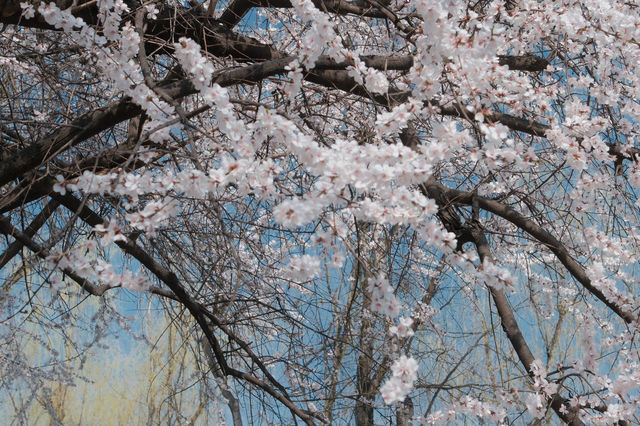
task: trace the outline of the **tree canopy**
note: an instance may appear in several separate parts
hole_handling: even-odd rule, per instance
[[[639,424],[640,353],[635,342],[640,304],[638,279],[640,184],[640,7],[634,1],[612,0],[237,0],[219,1],[58,0],[54,2],[0,0],[0,232],[2,236],[0,296],[0,396],[12,404],[16,422],[28,421],[29,400],[11,398],[25,389],[44,389],[56,382],[71,386],[83,377],[68,361],[90,358],[124,317],[120,295],[131,295],[172,320],[171,330],[192,353],[176,362],[193,380],[175,379],[170,388],[213,389],[199,404],[221,410],[232,424],[435,424],[455,422],[605,424]],[[42,352],[36,363],[24,354],[26,338]],[[44,405],[55,423],[53,392],[44,392]],[[190,421],[181,404],[171,405],[178,423]],[[89,316],[82,306],[86,298],[98,299]],[[145,334],[131,328],[131,339]]]

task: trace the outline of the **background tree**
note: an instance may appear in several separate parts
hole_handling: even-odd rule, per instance
[[[24,382],[9,394],[9,387],[3,387],[2,410],[7,420],[13,424],[57,424],[72,425],[95,424],[115,425],[128,424],[219,424],[224,421],[223,408],[225,403],[213,379],[208,381],[208,368],[198,359],[200,350],[192,348],[199,342],[184,342],[179,334],[185,321],[189,322],[190,318],[170,318],[162,314],[141,318],[132,317],[123,318],[123,326],[110,327],[108,334],[99,344],[79,353],[78,345],[88,333],[70,338],[53,333],[43,333],[35,321],[24,327],[28,333],[22,333],[19,348],[24,359],[31,363],[42,366],[33,377],[23,378]],[[83,302],[66,324],[65,329],[68,334],[83,331],[80,322],[96,314],[101,299],[95,298]],[[49,378],[39,373],[55,365],[72,371],[72,380],[62,380],[53,373]],[[52,356],[46,349],[51,348],[56,350],[62,347],[60,357]],[[137,335],[137,340],[127,339],[127,328]],[[29,386],[32,380],[37,381],[38,387]],[[85,297],[80,294],[72,297]]]
[[[637,162],[640,13],[633,1],[318,1],[141,2],[116,0],[41,2],[5,0],[1,4],[1,96],[0,231],[5,235],[2,268],[4,395],[9,397],[46,381],[68,386],[78,374],[51,343],[39,343],[55,362],[45,367],[29,363],[20,344],[33,324],[62,338],[61,346],[87,355],[122,317],[109,293],[138,291],[143,302],[151,298],[181,324],[181,340],[195,351],[188,362],[208,371],[201,383],[215,383],[228,404],[227,419],[235,424],[271,423],[426,424],[478,419],[515,424],[544,419],[578,425],[636,422],[640,376],[636,343],[639,168]],[[80,294],[99,297],[101,306],[81,330],[67,320],[79,307],[67,302]],[[44,406],[55,411],[54,394]]]

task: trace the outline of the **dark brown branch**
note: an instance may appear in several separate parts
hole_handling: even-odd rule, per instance
[[[471,222],[463,223],[459,215],[454,208],[457,203],[452,200],[447,187],[437,183],[433,177],[426,183],[418,187],[424,195],[434,200],[438,206],[438,217],[448,231],[453,232],[458,240],[458,249],[461,249],[464,242],[473,242],[475,246],[481,262],[492,259],[490,246],[478,221],[478,210],[481,206],[478,198],[473,194],[465,199],[473,209]],[[529,375],[533,377],[532,365],[535,359],[520,329],[512,309],[505,294],[504,290],[488,286],[501,320],[502,327],[518,357]],[[556,414],[567,424],[573,426],[579,426],[584,425],[578,417],[578,412],[570,407],[567,400],[556,393],[551,397],[551,405]],[[401,133],[401,140],[405,146],[415,146],[417,136],[411,125]],[[567,411],[561,410],[563,404]]]
[[[533,55],[512,56],[510,55],[499,55],[498,57],[500,65],[506,65],[512,70],[516,70],[536,72],[544,71],[549,64],[549,60]]]
[[[501,320],[502,327],[506,335],[522,364],[530,376],[535,377],[532,368],[535,358],[530,349],[520,329],[514,314],[503,289],[498,289],[488,286]],[[573,426],[578,426],[585,424],[580,420],[578,410],[570,406],[569,402],[556,392],[551,398],[551,406],[555,413],[559,417],[567,424]],[[469,230],[472,237],[481,262],[486,260],[493,261],[488,241],[478,224],[474,224]]]
[[[573,277],[584,286],[587,290],[604,303],[615,313],[627,323],[633,323],[637,317],[630,312],[625,311],[607,298],[600,290],[593,285],[583,266],[570,255],[564,244],[547,231],[512,208],[492,199],[478,196],[475,198],[480,208],[502,217],[533,237],[552,251]],[[474,199],[474,194],[450,188],[438,183],[433,178],[424,184],[428,194],[442,194],[451,205],[462,205],[471,206]]]
[[[37,167],[56,155],[59,151],[80,143],[121,122],[133,118],[141,113],[141,108],[128,98],[87,113],[71,123],[17,153],[7,160],[0,162],[0,186],[5,185]],[[214,76],[214,81],[222,86],[229,86],[235,84],[257,82],[268,76],[280,73],[293,58],[289,57],[223,71]],[[161,87],[166,94],[176,99],[195,93],[195,88],[187,79]]]
[[[12,226],[9,219],[5,217],[0,218],[0,233],[11,236],[16,240],[12,243],[2,256],[2,264],[0,268],[4,267],[11,258],[7,258],[7,253],[13,246],[19,246],[18,250],[23,247],[27,247],[40,258],[45,259],[49,256],[49,252],[32,240],[32,237],[37,231],[36,227],[42,226],[39,221],[45,222],[41,217],[47,216],[44,213],[48,211],[50,215],[60,203],[57,199],[52,199],[45,208],[24,232],[20,231]],[[83,278],[78,275],[72,270],[67,267],[61,270],[79,285],[84,290],[88,293],[95,296],[102,296],[106,291],[120,287],[107,285],[98,286]],[[148,291],[153,294],[174,300],[177,300],[176,296],[167,290],[156,287],[151,287]]]
[[[250,9],[258,7],[261,8],[292,8],[290,0],[234,0],[225,10],[218,21],[231,29],[238,24]],[[379,10],[361,2],[355,2],[340,0],[313,0],[314,5],[321,10],[326,10],[338,14],[351,14],[361,16],[379,18],[384,18],[387,16]]]
[[[51,216],[55,210],[59,205],[59,201],[51,199],[53,200],[48,201],[37,216],[32,221],[23,232],[23,235],[29,238],[32,238]],[[16,239],[13,243],[11,243],[0,257],[0,269],[2,269],[11,259],[17,255],[24,246],[22,242]]]
[[[47,159],[57,155],[60,151],[83,141],[116,124],[140,113],[140,107],[129,101],[121,101],[106,107],[99,108],[84,115],[71,124],[32,144],[7,160],[0,162],[0,186],[3,186],[43,163]]]
[[[185,306],[203,331],[221,369],[223,374],[243,379],[261,388],[284,404],[290,411],[308,424],[313,424],[313,417],[322,418],[319,413],[310,413],[300,409],[290,400],[284,387],[275,379],[264,365],[245,343],[223,325],[221,321],[190,296],[182,285],[178,277],[173,272],[161,265],[133,241],[129,239],[125,241],[117,241],[116,244],[125,252],[137,260],[162,282],[169,287],[179,302]],[[228,365],[221,348],[207,321],[207,319],[220,328],[231,338],[240,344],[258,366],[265,376],[280,392],[276,391],[273,387],[261,380],[245,372],[235,369]],[[89,225],[94,226],[104,223],[102,218],[70,194],[54,196],[67,208],[76,214]]]
[[[49,257],[49,252],[45,248],[41,247],[30,238],[29,236],[15,228],[11,224],[9,218],[3,216],[0,220],[0,233],[11,236],[18,242],[29,249],[40,258],[45,259]],[[97,296],[101,296],[111,287],[107,284],[100,286],[98,286],[83,278],[69,268],[62,268],[61,270],[68,276],[82,287],[86,291],[90,294]]]
[[[359,58],[369,67],[380,70],[389,70],[408,71],[414,64],[414,57],[411,55],[364,55]],[[539,72],[544,70],[548,65],[548,61],[544,58],[529,54],[520,56],[502,55],[498,55],[498,64],[507,66],[511,70],[530,71]],[[352,63],[344,62],[338,62],[326,56],[322,56],[316,62],[315,69],[343,69]]]

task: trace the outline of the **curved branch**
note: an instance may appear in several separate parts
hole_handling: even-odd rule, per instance
[[[132,102],[130,98],[122,100],[86,113],[68,125],[33,143],[4,161],[0,162],[0,187],[22,176],[56,155],[62,150],[78,144],[119,123],[139,115],[142,111],[139,105]],[[214,82],[222,86],[245,83],[253,83],[280,72],[294,58],[288,57],[219,72],[214,77]],[[196,93],[195,89],[189,80],[183,80],[161,86],[164,92],[175,100]]]
[[[34,254],[43,259],[47,259],[50,255],[48,251],[36,243],[27,235],[12,226],[8,217],[2,217],[0,220],[0,233],[11,236],[18,242],[24,246],[28,247]],[[91,295],[100,296],[104,294],[111,287],[107,284],[100,286],[95,285],[88,280],[80,276],[74,271],[67,267],[61,269],[64,273],[77,283],[86,291]]]
[[[59,205],[58,201],[53,199],[48,202],[45,205],[37,216],[33,220],[23,232],[24,237],[32,238],[51,216],[55,210]],[[18,254],[25,244],[17,239],[12,243],[11,243],[0,257],[0,270],[14,257]]]
[[[223,323],[203,306],[190,296],[180,282],[179,278],[173,272],[161,265],[133,241],[129,239],[125,241],[117,241],[116,243],[123,251],[136,259],[154,275],[171,289],[177,301],[184,305],[196,321],[204,333],[214,353],[223,374],[242,379],[259,387],[287,406],[294,415],[299,417],[308,424],[313,424],[313,417],[322,419],[321,414],[308,412],[300,409],[291,401],[285,389],[271,374],[266,367],[250,349],[246,343],[225,327]],[[280,392],[256,377],[232,367],[228,364],[221,348],[208,323],[208,319],[242,347],[257,365],[265,376]],[[95,226],[104,222],[102,218],[70,194],[54,196],[69,210],[77,213],[82,220],[91,226]]]
[[[252,8],[291,8],[293,4],[288,0],[234,0],[227,7],[222,14],[218,21],[227,27],[232,28],[236,26]],[[359,16],[378,18],[384,18],[387,16],[379,10],[367,5],[362,4],[362,2],[350,2],[343,0],[312,0],[315,6],[322,10],[326,10],[338,14],[351,14]]]
[[[493,261],[490,247],[485,235],[476,218],[478,204],[477,197],[472,196],[471,203],[474,209],[474,220],[463,224],[459,216],[452,208],[454,204],[447,199],[447,192],[442,189],[443,185],[430,185],[426,184],[421,186],[421,190],[427,195],[435,200],[439,208],[439,218],[447,230],[456,234],[457,238],[472,242],[475,247],[481,262],[488,260]],[[500,317],[503,330],[529,376],[535,376],[532,368],[535,358],[524,336],[521,331],[504,290],[488,286],[491,295]],[[551,398],[551,406],[557,416],[567,424],[573,426],[582,426],[585,424],[580,420],[578,410],[571,407],[566,399],[556,392]]]
[[[600,300],[628,324],[636,321],[636,316],[630,312],[625,311],[614,303],[606,298],[602,291],[595,287],[583,266],[570,255],[564,244],[547,231],[514,209],[499,202],[488,198],[477,196],[470,192],[466,192],[446,187],[432,178],[424,185],[428,194],[433,198],[433,194],[439,194],[444,197],[453,205],[462,205],[471,206],[475,198],[480,208],[503,218],[530,235],[549,249],[565,267],[574,278],[579,282],[591,293]]]
[[[530,349],[520,329],[514,314],[503,289],[498,289],[488,286],[501,320],[502,327],[507,337],[523,365],[530,376],[535,376],[532,368],[535,358]],[[571,407],[567,399],[563,397],[558,393],[551,396],[551,406],[555,413],[559,417],[567,424],[573,426],[581,426],[585,424],[580,420],[578,410]],[[482,263],[486,259],[492,259],[489,244],[483,232],[479,226],[473,226],[470,230],[477,251]]]

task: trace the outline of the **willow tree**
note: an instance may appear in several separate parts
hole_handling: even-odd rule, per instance
[[[639,125],[640,7],[625,1],[232,0],[218,3],[110,0],[1,1],[1,96],[0,231],[4,234],[2,339],[3,385],[7,395],[38,374],[73,381],[62,356],[51,349],[61,368],[49,369],[23,362],[13,342],[26,332],[25,322],[38,319],[44,329],[66,330],[64,319],[77,307],[64,305],[65,295],[78,293],[104,300],[77,351],[98,343],[120,314],[109,294],[134,292],[183,319],[183,335],[208,363],[203,379],[216,384],[228,404],[227,418],[235,423],[433,423],[480,419],[513,423],[544,419],[578,425],[637,421],[640,368],[635,340],[637,327],[638,188],[640,184],[637,143]]]

